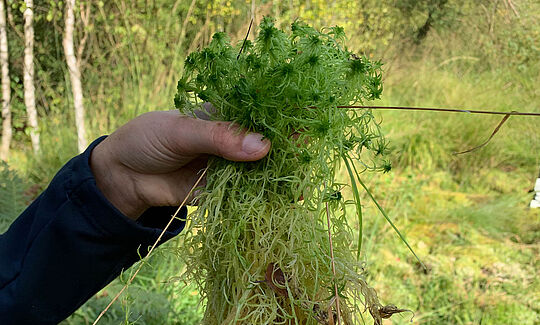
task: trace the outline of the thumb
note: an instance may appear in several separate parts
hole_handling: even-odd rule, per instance
[[[268,152],[271,145],[269,139],[264,139],[261,134],[248,132],[229,122],[209,121],[197,119],[189,117],[180,117],[180,122],[176,129],[179,131],[176,134],[179,153],[192,155],[203,154],[210,154],[222,157],[229,160],[236,161],[254,161],[263,158]]]

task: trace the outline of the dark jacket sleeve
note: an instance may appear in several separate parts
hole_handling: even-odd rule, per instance
[[[69,161],[57,174],[43,193],[19,216],[5,233],[0,236],[0,324],[6,325],[45,324],[56,324],[66,318],[93,295],[143,256],[158,237],[164,226],[176,209],[172,207],[150,208],[135,222],[123,215],[104,197],[97,187],[89,165],[90,152],[104,137],[91,144],[85,152]],[[184,227],[184,221],[176,219],[163,237],[162,243],[178,234]],[[186,213],[185,207],[181,214],[182,220]]]

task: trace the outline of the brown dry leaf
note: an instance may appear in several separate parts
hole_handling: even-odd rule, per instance
[[[271,289],[279,295],[279,296],[286,297],[289,295],[285,287],[286,278],[282,270],[274,263],[269,263],[266,272],[265,277],[265,281]]]
[[[388,305],[380,307],[374,306],[373,306],[369,308],[369,311],[374,320],[374,325],[382,325],[382,319],[388,319],[394,314],[405,312],[411,312],[414,316],[414,312],[410,310],[406,309],[401,309],[397,307],[394,305]]]
[[[405,312],[411,312],[414,316],[414,312],[408,309],[401,309],[397,307],[394,305],[386,305],[386,306],[369,308],[369,311],[372,316],[374,320],[374,325],[382,325],[382,319],[388,319],[394,314]]]
[[[279,296],[288,297],[288,292],[285,287],[287,278],[283,271],[274,263],[269,263],[266,270],[265,277],[265,281],[256,281],[259,282],[264,282]],[[328,312],[321,310],[319,304],[315,304],[312,309],[313,314],[312,315],[313,317],[318,323],[326,325],[335,325],[335,313],[332,309],[332,305],[329,306]],[[295,288],[292,288],[294,297]]]
[[[382,318],[386,319],[390,318],[393,314],[405,312],[409,312],[413,313],[411,310],[407,309],[402,309],[398,308],[394,305],[385,305],[387,306],[380,307],[379,310],[379,314]]]

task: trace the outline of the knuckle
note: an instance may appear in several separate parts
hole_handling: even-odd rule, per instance
[[[214,147],[215,153],[221,156],[228,151],[228,149],[235,145],[236,140],[231,131],[230,125],[223,123],[218,122],[213,126],[212,135],[212,142]]]

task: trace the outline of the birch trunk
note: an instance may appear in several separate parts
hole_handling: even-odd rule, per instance
[[[10,107],[11,96],[8,55],[8,45],[6,27],[6,17],[5,13],[4,0],[0,0],[0,55],[1,75],[2,97],[2,106],[1,110],[2,120],[2,139],[0,149],[0,160],[6,160],[8,155],[12,136],[11,115],[11,105]]]
[[[25,0],[26,7],[23,14],[25,22],[24,27],[25,48],[24,51],[24,100],[26,108],[32,146],[34,153],[38,153],[40,150],[40,144],[38,126],[38,120],[35,101],[34,72],[34,66],[33,61],[34,57],[33,53],[34,41],[33,18],[33,0]]]
[[[77,132],[78,148],[79,152],[84,151],[87,146],[84,118],[84,108],[80,69],[74,50],[73,38],[74,24],[75,19],[74,14],[75,0],[66,0],[65,25],[65,31],[63,41],[63,45],[67,64],[69,72],[72,89],[75,114],[75,119]]]

